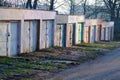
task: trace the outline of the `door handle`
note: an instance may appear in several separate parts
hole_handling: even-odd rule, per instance
[[[8,34],[8,38],[10,36],[9,32]]]

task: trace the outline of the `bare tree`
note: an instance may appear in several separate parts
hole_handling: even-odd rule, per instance
[[[119,14],[120,10],[120,4],[119,6],[120,2],[119,0],[103,0],[105,4],[110,15],[111,20],[113,20],[114,22],[115,19],[120,18]]]
[[[38,0],[34,0],[33,7],[32,4],[32,0],[27,0],[26,7],[26,8],[30,8],[33,9],[31,8],[36,9],[37,8],[37,4]]]
[[[70,14],[73,15],[74,15],[75,9],[75,0],[70,0]]]
[[[65,3],[69,1],[70,0],[61,0],[61,2],[60,2],[57,0],[46,0],[46,4],[47,2],[49,6],[49,10],[54,10],[64,5]],[[56,4],[57,4],[57,5],[56,6]]]
[[[116,15],[117,19],[120,19],[120,3],[119,3],[116,10]]]
[[[31,8],[32,10],[32,0],[27,0],[26,7],[27,8]]]
[[[37,8],[38,0],[34,0],[33,7],[32,4],[32,0],[27,0],[26,7],[27,8],[29,8],[33,9],[31,8],[36,9]],[[51,1],[47,0],[46,1],[50,3],[49,7],[50,5],[49,10],[54,10],[54,8],[55,0],[49,0]],[[56,1],[57,1],[58,0],[56,0]]]
[[[70,13],[71,15],[75,15],[76,11],[77,11],[76,8],[76,7],[80,7],[78,6],[80,5],[85,2],[83,1],[85,0],[69,0],[70,4],[69,2],[70,9]]]
[[[12,6],[11,3],[4,0],[0,0],[0,6],[5,7],[11,7]]]
[[[49,10],[54,10],[54,1],[56,0],[50,0],[50,6]]]
[[[83,7],[84,9],[84,16],[86,13],[86,4],[87,0],[85,0],[84,3]]]
[[[36,9],[37,8],[37,4],[38,0],[34,0],[33,9]]]

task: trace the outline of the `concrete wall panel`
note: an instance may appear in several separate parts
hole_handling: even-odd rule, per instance
[[[48,11],[34,10],[24,10],[24,19],[29,19],[27,20],[32,19],[55,19],[56,12],[52,11]]]
[[[23,15],[24,13],[23,9],[16,9],[4,8],[0,8],[0,20],[19,20],[23,19]]]

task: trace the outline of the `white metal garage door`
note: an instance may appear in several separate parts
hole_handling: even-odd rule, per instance
[[[24,24],[23,33],[24,33],[22,37],[23,43],[23,52],[31,52],[36,50],[36,45],[37,41],[36,38],[37,34],[36,25],[37,27],[36,21],[25,21]]]
[[[18,29],[18,23],[16,22],[11,22],[10,26],[8,30],[8,37],[9,47],[11,48],[8,48],[10,55],[17,55],[15,54],[19,53],[20,45],[18,44],[20,44],[18,39],[21,39],[17,36],[19,36],[18,33],[19,32]]]
[[[45,48],[47,48],[54,45],[54,21],[52,20],[46,20],[42,21],[42,26],[40,28],[40,49]]]
[[[6,22],[0,22],[0,55],[3,56],[8,56],[17,55],[19,49],[17,48],[19,48],[18,45],[19,44],[18,41],[18,30],[17,32],[18,28],[18,22],[10,22],[12,23],[8,22],[10,23]]]

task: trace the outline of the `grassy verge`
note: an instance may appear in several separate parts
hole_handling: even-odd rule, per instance
[[[16,76],[13,75],[17,75],[19,76],[24,75],[24,77],[22,78],[33,76],[32,73],[38,72],[40,71],[41,73],[46,71],[51,73],[55,73],[71,67],[75,65],[80,64],[84,62],[89,60],[93,60],[102,55],[104,55],[104,49],[111,50],[115,49],[116,47],[120,46],[120,43],[118,42],[100,42],[102,43],[88,44],[82,43],[77,45],[70,48],[53,47],[35,52],[31,53],[23,54],[19,56],[13,57],[0,57],[0,79],[5,78],[5,79],[10,76],[13,76],[13,80]],[[55,60],[58,60],[58,62],[55,62]]]
[[[58,64],[51,62],[42,62],[34,60],[30,58],[20,57],[13,57],[15,58],[11,57],[12,58],[4,57],[0,57],[0,78],[1,78],[13,75],[24,75],[22,74],[26,75],[25,74],[31,73],[36,70],[36,71],[41,70],[53,72],[56,72],[58,68],[65,69],[66,67],[66,65],[62,64]]]
[[[105,49],[112,50],[119,46],[120,46],[120,42],[113,41],[111,42],[103,42],[91,44],[89,43],[82,43],[77,45],[77,46],[82,47],[86,47],[99,48]]]

